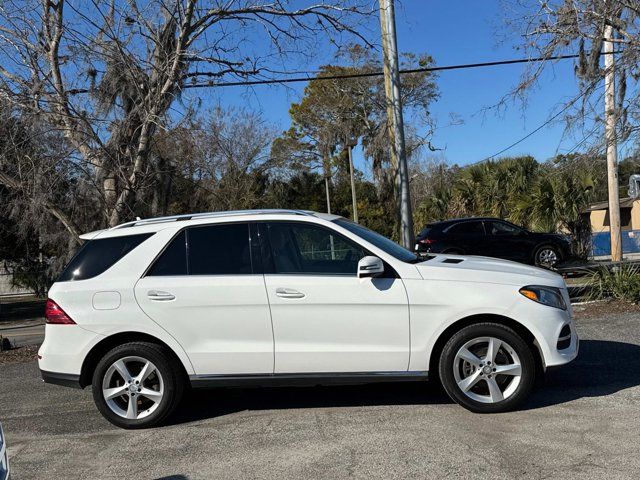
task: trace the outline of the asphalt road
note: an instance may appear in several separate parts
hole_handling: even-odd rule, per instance
[[[8,437],[10,458],[15,480],[58,478],[127,479],[134,478],[211,479],[394,478],[587,478],[627,479],[640,477],[639,435],[640,419],[640,315],[626,313],[579,321],[578,328],[583,339],[579,359],[568,367],[548,373],[547,381],[520,412],[482,416],[470,413],[453,404],[434,386],[415,384],[286,389],[217,390],[194,394],[187,399],[171,425],[143,431],[125,431],[112,427],[95,411],[90,392],[42,384],[35,363],[11,364],[0,367],[0,417]]]

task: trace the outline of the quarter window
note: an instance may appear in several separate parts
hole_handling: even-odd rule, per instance
[[[131,251],[154,234],[151,233],[143,234],[122,236],[91,240],[85,243],[69,263],[58,279],[59,282],[81,280],[88,279],[99,275],[111,267]]]
[[[363,248],[336,233],[324,228],[313,225],[283,222],[268,224],[268,236],[271,247],[271,256],[274,272],[281,274],[323,274],[356,275],[358,261],[366,255]]]

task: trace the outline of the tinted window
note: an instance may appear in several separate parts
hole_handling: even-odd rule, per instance
[[[414,263],[421,260],[415,254],[387,238],[358,224],[343,218],[340,218],[333,221],[337,224],[362,238],[397,259],[405,262]]]
[[[57,281],[68,281],[89,279],[102,273],[112,266],[153,234],[149,233],[92,240],[85,243],[64,270]]]
[[[494,221],[492,222],[487,222],[489,229],[489,233],[492,235],[511,236],[518,235],[522,230],[512,225],[502,222],[498,222]]]
[[[147,274],[149,276],[160,276],[183,275],[187,275],[186,246],[186,234],[184,230],[172,240],[155,262]]]
[[[455,235],[484,235],[484,230],[483,226],[481,222],[465,222],[456,224],[451,227],[447,230],[447,233]]]
[[[190,275],[252,274],[250,247],[249,242],[249,224],[226,224],[191,228],[187,229],[188,257],[188,271]]]
[[[342,274],[356,275],[358,261],[366,254],[361,247],[338,234],[328,229],[312,225],[291,223],[273,223],[268,225],[268,235],[271,248],[271,256],[275,273]]]

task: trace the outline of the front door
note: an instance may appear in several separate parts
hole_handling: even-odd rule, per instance
[[[527,245],[526,232],[519,228],[506,222],[498,221],[485,221],[485,227],[487,234],[487,249],[485,255],[493,257],[522,262],[528,260],[530,252]]]
[[[189,357],[197,374],[228,374],[273,373],[273,337],[269,307],[262,274],[254,270],[255,259],[250,246],[250,229],[247,223],[194,226],[181,231],[169,244],[144,277],[137,282],[135,292],[138,303],[148,316],[158,323],[180,343]]]
[[[408,370],[409,354],[409,314],[407,297],[403,283],[389,268],[385,278],[359,279],[356,275],[358,261],[368,253],[358,244],[330,229],[316,224],[299,222],[274,222],[260,224],[260,234],[264,245],[265,281],[271,310],[274,333],[275,373],[398,372]]]

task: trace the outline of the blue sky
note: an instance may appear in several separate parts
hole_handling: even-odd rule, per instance
[[[451,163],[465,164],[480,160],[501,150],[539,126],[579,92],[573,73],[573,60],[563,60],[548,66],[539,86],[532,90],[526,98],[526,107],[519,100],[511,101],[499,112],[485,109],[494,105],[515,86],[524,69],[524,65],[503,66],[442,72],[438,75],[440,98],[433,104],[432,111],[437,127],[432,143],[443,150],[435,155]],[[497,34],[504,34],[499,1],[457,0],[449,3],[432,0],[405,0],[397,3],[396,12],[399,51],[431,54],[438,66],[519,58],[525,55],[512,49],[518,38],[508,38],[499,45]],[[222,105],[246,107],[259,110],[279,129],[286,129],[289,125],[288,111],[290,103],[299,99],[305,83],[293,86],[258,86],[249,90],[242,87],[232,87],[212,93]],[[540,131],[503,155],[531,154],[541,161],[570,150],[583,138],[583,133],[565,136],[563,122],[556,122]],[[304,68],[311,69],[332,61],[334,52],[328,47],[320,50]],[[372,18],[369,31],[373,41],[377,43],[379,33],[377,19]],[[357,165],[366,170],[362,158],[358,154]],[[452,126],[451,119],[454,115],[462,124]]]

